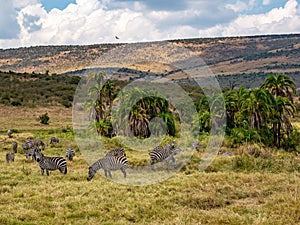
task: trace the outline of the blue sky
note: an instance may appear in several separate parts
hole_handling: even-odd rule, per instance
[[[64,9],[71,3],[75,4],[77,2],[74,0],[41,0],[41,3],[45,9],[49,12],[51,9],[56,8],[62,10]]]
[[[0,0],[0,48],[4,48],[39,45],[76,44],[85,44],[152,41],[160,40],[184,38],[212,37],[236,36],[270,34],[295,33],[300,33],[300,0],[65,0]],[[120,39],[115,39],[116,35]]]

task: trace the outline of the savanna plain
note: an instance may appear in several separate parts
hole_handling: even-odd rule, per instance
[[[38,107],[34,108],[24,107],[2,106],[0,110],[0,203],[0,224],[260,224],[300,224],[300,158],[296,154],[273,149],[263,148],[257,145],[244,145],[234,149],[226,147],[226,138],[221,150],[231,152],[233,156],[218,155],[210,166],[204,171],[199,171],[198,166],[207,141],[204,137],[202,141],[203,147],[199,150],[195,150],[188,164],[168,179],[162,182],[146,186],[137,186],[123,185],[113,181],[116,176],[122,175],[121,171],[112,171],[112,180],[105,178],[103,170],[98,171],[92,181],[86,181],[89,166],[77,147],[72,129],[72,112],[71,108],[56,106],[46,108]],[[44,154],[48,156],[65,156],[66,149],[71,146],[77,151],[73,161],[67,161],[68,171],[66,175],[62,174],[57,170],[50,173],[50,176],[42,176],[38,163],[26,158],[20,145],[29,137],[42,140],[46,145]],[[128,160],[132,165],[150,162],[137,152],[125,148]],[[6,153],[11,151],[11,141],[16,141],[19,145],[14,162],[6,163],[5,158]],[[42,125],[37,118],[46,111],[51,119],[49,125]],[[106,140],[108,148],[114,148],[117,141],[113,138]],[[57,136],[61,142],[57,144],[49,144],[50,136]],[[13,135],[10,139],[6,133],[7,129],[13,129]],[[249,154],[249,150],[259,152],[258,156]],[[295,125],[299,123],[296,117]],[[129,179],[133,174],[128,173]]]

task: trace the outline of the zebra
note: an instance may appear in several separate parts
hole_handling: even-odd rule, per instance
[[[9,129],[7,132],[8,137],[11,138],[12,138],[13,131]]]
[[[91,165],[89,168],[88,174],[87,181],[90,181],[94,176],[96,172],[102,168],[103,168],[105,172],[105,176],[108,177],[112,178],[111,172],[109,171],[113,170],[117,170],[120,169],[122,172],[124,176],[125,179],[126,177],[126,172],[125,170],[128,164],[128,162],[125,156],[116,156],[118,157],[111,156],[107,156],[109,157],[104,157],[100,159]]]
[[[67,174],[67,164],[66,160],[62,157],[51,157],[45,156],[38,150],[35,151],[33,156],[40,166],[42,175],[44,175],[44,170],[46,170],[46,173],[49,177],[49,171],[55,170],[58,169],[61,173],[66,174]]]
[[[31,148],[26,154],[26,159],[30,159],[31,156],[32,158],[32,160],[36,160],[35,156],[34,152],[35,154],[35,151],[40,151],[40,149],[35,147]]]
[[[29,139],[27,140],[22,144],[22,148],[24,152],[26,152],[30,149],[34,147],[34,142],[33,144],[32,139]]]
[[[50,144],[57,143],[59,143],[60,142],[58,138],[54,136],[53,135],[50,139]]]
[[[74,156],[75,156],[75,150],[71,148],[67,148],[66,153],[66,158],[71,161],[72,161]]]
[[[114,157],[121,156],[126,156],[125,151],[123,148],[117,148],[115,149],[114,149],[108,152],[105,156],[105,157],[114,156]]]
[[[6,161],[7,163],[12,162],[14,162],[14,154],[16,153],[12,152],[8,152],[6,155]]]
[[[14,153],[18,153],[17,152],[18,143],[14,141],[13,143],[12,141],[12,148]]]
[[[174,149],[175,147],[175,140],[173,140],[169,143],[171,144],[166,144],[164,147],[160,146],[155,146],[153,150],[157,152],[160,152],[164,150],[165,149]]]
[[[45,149],[45,145],[44,142],[40,141],[42,140],[27,139],[22,145],[23,151],[26,152],[31,149],[35,147],[40,147],[41,145],[41,150],[44,150]]]
[[[154,164],[156,162],[160,162],[165,161],[167,171],[169,171],[169,161],[171,160],[173,163],[174,170],[176,167],[176,161],[174,157],[176,155],[180,153],[181,151],[182,150],[178,147],[179,148],[170,148],[169,146],[165,146],[167,147],[163,148],[159,151],[152,151],[149,153],[150,157],[150,162],[151,168],[154,172],[155,171]]]

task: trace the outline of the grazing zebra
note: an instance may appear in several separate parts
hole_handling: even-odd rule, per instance
[[[18,143],[16,142],[12,142],[12,148],[14,153],[18,153],[17,152]]]
[[[25,152],[34,147],[34,142],[33,144],[32,139],[30,139],[26,140],[22,145],[22,148],[24,152]]]
[[[34,152],[35,154],[35,151],[40,151],[40,149],[35,147],[31,148],[26,154],[26,159],[30,159],[31,156],[32,158],[32,160],[36,160],[35,156]]]
[[[34,153],[33,157],[35,158],[39,165],[40,166],[42,175],[44,175],[44,170],[46,170],[46,173],[49,177],[49,171],[55,170],[58,169],[61,173],[66,174],[67,174],[67,164],[66,160],[62,157],[50,157],[44,156],[39,150],[35,150]]]
[[[50,144],[57,143],[59,143],[60,142],[58,138],[53,136],[53,137],[50,138]]]
[[[6,161],[7,163],[12,162],[14,162],[14,152],[8,152],[6,155]]]
[[[89,168],[87,180],[90,181],[94,176],[96,172],[102,168],[103,168],[105,172],[105,176],[108,177],[108,175],[111,179],[112,177],[110,170],[116,170],[120,169],[122,172],[124,176],[125,179],[126,177],[126,172],[125,170],[128,164],[128,162],[125,156],[116,156],[118,157],[111,156],[107,156],[109,157],[104,157],[100,159],[91,165]]]
[[[44,142],[40,141],[42,140],[27,139],[22,145],[23,151],[25,152],[35,147],[38,147],[38,149],[41,145],[41,150],[44,150],[45,148],[45,146]]]
[[[75,150],[71,148],[67,148],[66,153],[66,158],[71,161],[72,161],[74,156],[75,156]]]
[[[149,153],[150,157],[151,170],[155,171],[154,164],[156,162],[160,162],[165,161],[166,163],[166,168],[168,172],[169,170],[169,161],[171,160],[173,163],[174,170],[176,167],[176,161],[174,157],[176,155],[180,153],[180,148],[176,148],[174,149],[167,146],[168,147],[166,147],[159,151],[152,151]]]
[[[105,157],[114,156],[114,157],[121,156],[126,156],[125,151],[123,148],[117,148],[115,149],[114,149],[108,152],[105,156]]]
[[[11,138],[12,138],[13,131],[12,130],[8,130],[7,133],[8,137]]]

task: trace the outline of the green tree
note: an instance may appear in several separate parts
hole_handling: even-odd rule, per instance
[[[266,89],[273,95],[275,99],[274,110],[272,121],[273,140],[275,146],[280,147],[281,145],[281,140],[284,136],[284,131],[288,136],[292,129],[292,125],[290,119],[294,114],[296,110],[292,97],[295,92],[295,84],[290,78],[283,74],[277,74],[274,76],[268,76],[261,87]]]

